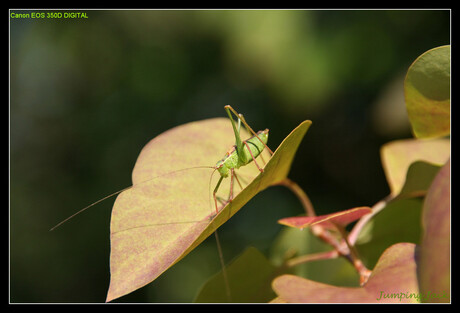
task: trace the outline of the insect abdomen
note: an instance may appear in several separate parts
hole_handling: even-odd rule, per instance
[[[256,136],[254,136],[246,140],[246,144],[243,145],[243,150],[245,154],[245,158],[247,162],[243,164],[239,164],[238,168],[239,167],[249,163],[255,158],[262,153],[268,141],[268,129],[263,130],[265,131],[259,131]],[[248,150],[248,146],[251,151],[251,154]],[[240,160],[242,159],[241,157]]]
[[[254,136],[246,140],[246,144],[243,144],[243,152],[245,155],[246,162],[243,161],[241,157],[239,157],[236,149],[234,148],[228,152],[226,156],[216,164],[216,168],[222,177],[228,177],[230,169],[236,169],[249,163],[261,153],[265,147],[265,145],[268,141],[268,128],[263,131],[259,131],[256,136]],[[251,151],[251,153],[249,152],[248,147]]]

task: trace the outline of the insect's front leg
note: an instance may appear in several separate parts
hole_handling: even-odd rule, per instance
[[[232,201],[233,199],[233,194],[234,178],[234,172],[235,170],[233,168],[229,171],[231,171],[230,188],[229,194],[228,203]]]
[[[217,196],[217,192],[219,188],[223,178],[222,175],[218,182],[214,190],[213,195],[214,200],[216,208],[216,214],[219,210],[218,209],[217,203],[218,199],[223,205],[224,206],[232,201],[234,197],[234,180],[235,178],[238,184],[242,191],[243,188],[236,174],[235,169],[230,169],[230,187],[228,199],[225,201],[221,198]]]
[[[236,173],[236,171],[235,169],[231,169],[231,175],[229,196],[226,202],[222,202],[224,203],[224,206],[229,203],[234,199],[234,193],[235,179],[238,184],[240,188],[240,190],[243,190],[243,188]]]
[[[219,179],[219,180],[213,192],[213,197],[215,205],[216,213],[217,214],[219,210],[218,211],[217,200],[216,194],[224,177],[222,175]]]

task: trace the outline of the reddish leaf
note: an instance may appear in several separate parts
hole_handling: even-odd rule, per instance
[[[284,218],[278,221],[278,223],[288,226],[302,229],[309,226],[321,224],[323,226],[330,228],[334,227],[333,223],[344,226],[358,219],[367,214],[372,212],[371,208],[367,207],[358,207],[351,209],[325,215],[310,217],[305,216]]]
[[[450,214],[450,160],[439,172],[432,184],[425,199],[423,210],[422,224],[424,228],[424,232],[421,245],[419,259],[419,278],[421,291],[426,294],[430,293],[439,295],[439,297],[431,299],[436,302],[450,302]]]
[[[278,301],[285,301],[291,303],[381,303],[388,302],[392,303],[411,302],[419,302],[420,296],[418,289],[415,258],[415,245],[408,243],[400,243],[392,246],[383,253],[366,284],[362,287],[355,288],[347,287],[339,287],[316,282],[296,276],[290,275],[279,276],[273,281],[272,286],[279,297]]]

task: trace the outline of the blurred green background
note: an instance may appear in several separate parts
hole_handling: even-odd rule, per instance
[[[79,209],[112,192],[130,185],[132,168],[141,149],[152,138],[172,127],[195,120],[225,116],[224,105],[229,104],[243,114],[254,129],[270,128],[270,148],[275,149],[285,136],[303,120],[314,121],[298,152],[289,176],[305,189],[319,214],[365,205],[372,205],[389,193],[380,163],[379,148],[384,142],[411,136],[403,99],[403,78],[410,64],[421,54],[431,48],[450,43],[450,10],[312,10],[252,10],[123,11],[84,10],[89,19],[10,19],[10,302],[104,302],[109,283],[109,230],[112,199],[92,208],[55,231],[49,232],[51,227]],[[302,208],[294,196],[282,187],[273,187],[261,193],[219,231],[226,260],[231,260],[251,244],[267,254],[273,240],[282,227],[275,223],[278,218],[302,213]],[[220,270],[214,238],[210,237],[206,242],[152,284],[118,300],[122,302],[190,302],[206,278]],[[216,142],[216,150],[227,151]]]

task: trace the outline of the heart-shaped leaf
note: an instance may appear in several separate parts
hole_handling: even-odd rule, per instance
[[[372,212],[371,208],[367,207],[359,207],[351,209],[324,215],[311,217],[307,216],[303,216],[284,218],[279,220],[278,223],[288,226],[302,229],[309,226],[314,225],[321,225],[328,228],[335,228],[334,224],[345,226],[350,223],[358,219],[367,214]]]
[[[393,197],[399,195],[405,183],[408,169],[411,164],[416,161],[423,161],[437,165],[442,165],[450,158],[450,140],[446,139],[421,140],[413,139],[407,139],[405,140],[399,140],[390,142],[382,146],[381,151],[381,155],[382,163],[389,186]]]
[[[216,215],[210,191],[216,186],[217,175],[210,181],[212,169],[190,168],[200,166],[212,166],[223,157],[228,148],[234,144],[234,136],[230,120],[218,118],[183,125],[172,129],[151,140],[144,148],[139,156],[133,171],[133,188],[125,191],[119,195],[114,205],[111,222],[111,256],[110,260],[111,278],[107,299],[109,301],[129,293],[151,282],[186,255],[211,234],[234,214],[258,192],[286,178],[296,151],[311,122],[306,120],[288,135],[270,159],[268,152],[264,151],[264,158],[268,161],[262,174],[253,163],[243,167],[237,172],[244,187],[241,192],[235,186],[234,199]],[[223,183],[218,194],[224,199],[228,198],[229,186]],[[249,135],[242,132],[242,137],[248,139]]]
[[[392,303],[409,302],[419,302],[420,296],[418,289],[415,256],[415,245],[408,243],[399,243],[388,248],[382,255],[367,282],[363,287],[351,288],[353,287],[339,287],[325,284],[313,281],[292,275],[283,275],[278,277],[273,281],[272,285],[279,298],[277,301],[285,301],[291,303],[379,303],[388,302]]]
[[[450,214],[450,160],[439,172],[432,184],[425,199],[423,210],[422,224],[424,229],[419,257],[419,266],[418,270],[421,293],[428,294],[438,295],[438,297],[433,297],[430,302],[450,302]]]
[[[450,46],[442,46],[430,50],[421,55],[409,68],[404,84],[406,105],[410,122],[415,136],[419,138],[425,138],[443,136],[450,134]]]

